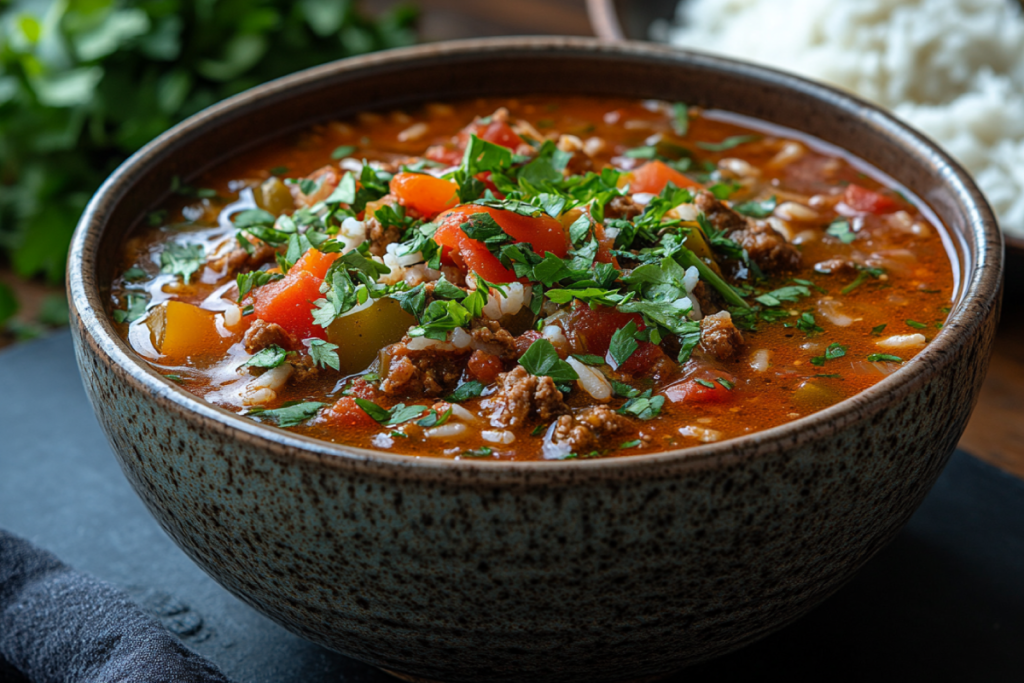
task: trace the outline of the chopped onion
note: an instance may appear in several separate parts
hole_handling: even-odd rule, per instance
[[[895,335],[876,341],[876,345],[882,348],[891,349],[919,348],[925,346],[926,340],[923,334],[915,333],[916,334]]]
[[[486,441],[506,445],[515,441],[515,436],[511,431],[505,430],[481,430],[481,438]]]
[[[679,432],[682,436],[695,438],[704,443],[709,443],[717,441],[723,437],[720,431],[696,425],[688,425],[680,428]]]
[[[609,401],[612,395],[612,388],[609,382],[600,371],[595,368],[586,365],[569,355],[567,361],[577,373],[579,377],[577,384],[582,390],[588,394],[595,400],[601,402],[605,402]]]
[[[757,372],[764,372],[770,367],[771,351],[767,349],[758,349],[751,354],[749,364],[752,369]]]
[[[432,438],[440,438],[447,439],[458,438],[465,435],[468,429],[466,425],[462,423],[452,423],[448,423],[425,430],[425,436]]]

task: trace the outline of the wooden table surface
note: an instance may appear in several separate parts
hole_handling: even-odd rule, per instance
[[[1010,254],[1002,317],[989,372],[977,406],[960,444],[967,451],[1024,479],[1024,300],[1024,255]],[[552,34],[592,35],[584,0],[518,0],[514,2],[481,2],[477,0],[418,0],[422,11],[420,29],[422,38],[427,41],[499,35]],[[362,4],[372,11],[394,5],[399,0],[373,0]],[[20,285],[19,289],[31,299],[39,287]],[[12,282],[9,273],[0,273],[0,279]]]

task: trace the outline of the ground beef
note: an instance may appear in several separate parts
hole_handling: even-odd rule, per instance
[[[373,255],[383,257],[386,251],[388,245],[398,242],[401,238],[401,231],[395,226],[389,226],[385,229],[382,225],[375,217],[370,216],[365,218],[365,226],[368,238],[371,243],[369,247],[369,252]]]
[[[448,393],[454,389],[464,372],[469,350],[456,352],[427,350],[410,352],[403,343],[399,343],[392,355],[387,374],[380,386],[382,391],[389,396],[420,394],[435,396]]]
[[[852,261],[837,258],[815,263],[814,270],[819,273],[841,276],[846,276],[853,275],[857,270],[856,264]]]
[[[734,211],[708,191],[701,191],[695,194],[694,203],[705,216],[711,225],[719,231],[727,233],[747,229],[754,222]]]
[[[615,196],[604,206],[604,214],[606,218],[632,220],[641,215],[644,211],[644,207],[633,200],[631,196]]]
[[[568,443],[575,453],[586,453],[593,450],[603,450],[612,446],[607,441],[608,437],[634,432],[635,426],[630,419],[615,412],[607,406],[599,405],[584,410],[574,415],[563,415],[558,418],[552,440],[558,443]]]
[[[494,426],[509,427],[521,426],[534,416],[545,422],[568,410],[562,395],[550,377],[530,375],[523,367],[518,366],[512,370],[497,377],[499,390],[487,400],[492,408],[491,422]]]
[[[516,339],[495,320],[476,319],[471,332],[474,342],[487,345],[486,351],[504,360],[513,360],[519,358],[521,354],[518,349]]]
[[[210,264],[213,269],[231,273],[246,272],[257,270],[266,264],[274,262],[276,250],[262,241],[257,240],[253,245],[253,253],[251,254],[241,247],[236,247],[227,254]]]
[[[319,374],[320,370],[315,364],[311,356],[306,354],[302,354],[289,361],[293,368],[293,371],[289,379],[294,383],[301,383],[316,377]]]
[[[799,269],[801,264],[801,256],[799,251],[791,244],[787,242],[783,236],[768,225],[751,222],[748,228],[731,233],[728,237],[735,241],[746,250],[749,257],[764,273],[768,274]]]
[[[735,326],[728,311],[722,311],[713,315],[706,315],[701,321],[701,348],[719,360],[724,361],[735,360],[744,344],[742,333]]]
[[[244,334],[243,340],[244,348],[248,353],[253,354],[274,345],[287,349],[294,348],[297,343],[294,337],[287,332],[284,328],[275,323],[269,323],[261,319],[257,319]]]
[[[734,211],[707,191],[700,191],[695,198],[695,204],[704,214],[713,227],[721,231],[747,251],[748,256],[763,272],[768,273],[799,269],[801,262],[800,252],[779,233],[767,224],[762,224],[741,215]]]
[[[701,280],[696,285],[689,295],[692,300],[696,301],[699,306],[702,315],[707,315],[716,313],[723,308],[720,294],[714,289]]]

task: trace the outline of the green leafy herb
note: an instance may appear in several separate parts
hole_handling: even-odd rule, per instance
[[[185,382],[187,379],[177,374],[165,374],[164,377],[173,381],[180,384]]]
[[[887,324],[882,324],[872,328],[870,334],[873,336],[880,336],[882,332],[887,328]]]
[[[135,293],[128,293],[125,297],[126,309],[115,309],[112,314],[115,321],[119,323],[130,323],[144,316],[146,313],[148,301],[144,295]]]
[[[698,378],[693,380],[696,383],[707,388],[711,389],[715,389],[715,386],[713,382],[703,379]]]
[[[907,325],[915,329],[923,329],[927,328],[927,324],[922,323],[909,319],[905,321]]]
[[[133,266],[125,271],[122,276],[126,281],[132,282],[136,282],[146,278],[146,272],[140,268]]]
[[[672,127],[675,134],[681,137],[685,137],[688,133],[689,119],[688,107],[683,103],[673,103],[673,114]]]
[[[609,348],[609,354],[615,363],[614,369],[621,367],[639,347],[638,343],[634,338],[637,332],[637,326],[635,322],[631,320],[623,327],[615,331],[611,338]]]
[[[337,147],[332,151],[331,156],[332,159],[337,160],[347,157],[357,150],[357,147],[352,145],[342,145]]]
[[[845,244],[851,244],[856,238],[856,234],[852,229],[848,220],[844,219],[837,219],[830,224],[826,230],[826,234],[830,235],[835,237]]]
[[[716,382],[718,382],[721,386],[730,391],[734,389],[734,383],[721,377],[716,377]]]
[[[665,397],[661,395],[652,396],[652,390],[648,389],[641,394],[628,400],[617,412],[621,414],[635,417],[642,420],[648,420],[652,419],[658,415],[665,401]]]
[[[185,244],[174,242],[169,242],[160,254],[161,272],[171,274],[180,275],[185,283],[189,282],[193,274],[204,265],[204,250],[201,244]]]
[[[239,273],[236,278],[237,286],[239,293],[237,300],[240,303],[251,290],[264,285],[272,281],[281,279],[284,276],[278,273],[273,273],[262,271],[253,271],[248,273]]]
[[[530,374],[537,376],[548,376],[557,382],[579,380],[578,375],[569,363],[560,359],[557,352],[551,342],[542,338],[535,340],[519,360],[519,364],[523,366]]]
[[[871,354],[866,358],[870,362],[877,362],[881,361],[890,362],[901,363],[904,361],[899,357],[894,355],[888,354],[877,354]]]
[[[640,446],[643,442],[639,439],[635,439],[622,443],[618,448],[622,450],[634,448]]]
[[[448,422],[453,413],[453,409],[450,407],[439,415],[436,410],[431,409],[426,417],[416,421],[416,424],[425,428],[429,428],[442,425]]]
[[[706,142],[700,141],[696,143],[699,148],[714,152],[719,152],[729,150],[741,145],[761,139],[759,135],[738,135],[729,137],[717,143]]]
[[[483,384],[475,380],[471,380],[460,385],[449,395],[443,398],[444,400],[453,403],[461,403],[473,398],[480,396],[484,388]]]
[[[259,351],[242,364],[240,367],[246,367],[273,368],[280,366],[285,362],[288,353],[278,345],[272,345]]]
[[[766,200],[741,202],[732,206],[733,210],[740,214],[755,218],[766,218],[773,213],[777,205],[777,198],[774,194],[772,197]]]
[[[430,410],[427,406],[417,405],[407,406],[401,402],[390,409],[386,409],[369,400],[356,397],[355,401],[359,407],[378,423],[389,426],[399,424],[416,419]]]
[[[327,404],[320,402],[303,402],[276,409],[268,410],[250,410],[249,415],[257,415],[262,418],[268,418],[276,422],[277,426],[284,428],[295,426],[313,417]]]
[[[833,342],[827,347],[823,356],[812,357],[810,362],[816,366],[821,366],[828,360],[833,360],[845,356],[848,347],[837,342]]]
[[[337,353],[338,345],[330,343],[318,338],[313,338],[307,340],[310,355],[315,365],[324,368],[330,367],[335,370],[340,370],[340,360]]]
[[[461,457],[475,458],[490,457],[493,453],[493,448],[486,446],[476,449],[465,450],[461,453]]]
[[[594,366],[600,366],[604,364],[604,358],[598,355],[590,354],[572,354],[572,357],[585,365]]]

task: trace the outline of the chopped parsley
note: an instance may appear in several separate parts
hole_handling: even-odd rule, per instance
[[[904,361],[899,357],[894,355],[888,354],[880,354],[879,353],[868,355],[867,360],[870,362],[876,362],[883,361],[890,362],[901,363]]]
[[[765,218],[771,215],[777,206],[777,197],[774,195],[767,200],[742,202],[731,206],[734,211],[743,215],[755,218]]]
[[[205,253],[202,245],[186,243],[169,242],[160,254],[161,272],[180,276],[185,283],[189,282],[194,274],[203,266],[205,259]]]
[[[851,244],[856,238],[856,234],[852,229],[848,220],[844,219],[837,219],[830,224],[826,230],[826,234],[835,237],[844,244]]]
[[[450,394],[443,399],[452,403],[461,403],[481,395],[485,386],[480,382],[475,380],[471,380],[460,385]]]
[[[240,367],[274,368],[282,365],[285,361],[288,353],[278,345],[272,345],[259,351],[242,364]]]
[[[848,347],[837,342],[833,342],[827,347],[823,356],[812,357],[810,361],[814,366],[822,366],[826,361],[836,359],[845,356]]]
[[[340,360],[336,350],[339,348],[337,344],[330,343],[318,338],[306,339],[310,356],[315,366],[325,368],[329,367],[337,371],[340,370]]]
[[[698,147],[713,152],[719,152],[729,150],[741,145],[761,139],[759,135],[738,135],[736,136],[731,136],[717,143],[705,142],[701,141],[696,143]]]
[[[907,325],[915,329],[923,329],[927,328],[927,325],[913,320],[907,319],[905,322]]]
[[[430,410],[428,407],[420,405],[407,406],[402,402],[390,409],[386,409],[369,400],[356,397],[355,402],[360,408],[378,423],[387,426],[391,426],[414,420]]]
[[[134,293],[127,293],[125,296],[125,309],[115,309],[112,314],[115,322],[122,323],[131,323],[145,315],[147,310],[148,301],[145,295]]]
[[[542,338],[535,340],[519,360],[519,364],[523,366],[529,373],[535,376],[547,376],[558,382],[565,382],[579,379],[578,375],[569,363],[560,359],[557,352],[551,342]]]
[[[254,415],[272,420],[280,427],[285,428],[295,426],[313,417],[327,404],[320,402],[301,402],[275,409],[268,410],[260,408],[253,408],[246,415]]]

